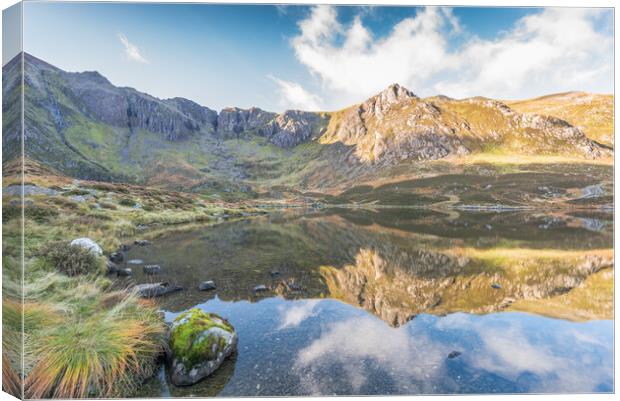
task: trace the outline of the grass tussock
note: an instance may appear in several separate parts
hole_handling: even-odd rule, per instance
[[[73,319],[64,324],[52,325],[46,330],[41,330],[40,339],[41,345],[38,350],[39,355],[25,382],[26,396],[33,398],[58,397],[63,398],[104,397],[125,396],[132,393],[138,384],[153,373],[154,361],[162,351],[162,345],[165,328],[155,310],[144,306],[132,295],[125,295],[121,302],[113,302],[112,306],[104,308],[80,319]]]
[[[75,276],[79,275],[103,273],[105,270],[105,262],[103,258],[95,255],[88,249],[78,246],[62,242],[58,243],[55,242],[46,247],[44,254],[58,271],[68,276]]]

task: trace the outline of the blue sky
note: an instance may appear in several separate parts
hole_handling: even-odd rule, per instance
[[[129,86],[161,98],[181,96],[218,110],[226,106],[257,107],[277,111],[292,108],[333,110],[364,100],[393,82],[398,82],[424,97],[440,93],[455,97],[480,95],[499,98],[519,98],[571,90],[613,92],[613,56],[612,11],[606,9],[461,8],[289,6],[245,5],[75,3],[27,2],[24,7],[24,51],[68,71],[97,70],[118,86]]]

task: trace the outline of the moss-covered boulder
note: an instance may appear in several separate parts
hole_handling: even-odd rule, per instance
[[[171,369],[171,382],[178,386],[192,385],[206,377],[216,370],[227,357],[235,350],[237,343],[237,335],[231,325],[224,319],[214,314],[205,312],[196,308],[180,314],[173,322],[170,334],[169,346],[169,362]]]

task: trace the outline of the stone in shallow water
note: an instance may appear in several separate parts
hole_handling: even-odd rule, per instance
[[[199,309],[194,308],[179,315],[172,324],[169,343],[168,360],[170,367],[172,384],[179,386],[192,385],[213,373],[230,354],[235,350],[238,339],[234,328],[224,319],[215,314],[205,312]]]
[[[148,275],[152,275],[161,273],[162,271],[162,269],[160,265],[145,265],[143,268],[143,272]]]
[[[109,257],[110,261],[111,261],[115,263],[121,263],[124,259],[124,257],[122,253],[118,252],[112,252]]]
[[[200,291],[205,291],[212,290],[216,289],[216,285],[215,285],[214,281],[210,280],[208,281],[207,281],[200,283],[198,287]]]
[[[127,262],[127,263],[133,265],[139,265],[144,263],[145,262],[141,259],[132,259]]]
[[[183,288],[179,286],[170,285],[165,282],[158,282],[160,283],[155,283],[137,284],[134,288],[142,297],[147,298],[156,297],[164,295],[170,293],[183,290]]]
[[[121,268],[117,270],[117,276],[131,276],[132,274],[132,269],[130,268]]]

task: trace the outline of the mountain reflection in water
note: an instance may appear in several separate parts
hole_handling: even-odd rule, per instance
[[[168,384],[164,393],[165,373],[144,386],[142,395],[213,396],[335,394],[384,394],[526,392],[612,392],[613,284],[612,214],[597,212],[565,214],[435,212],[428,210],[400,210],[364,211],[345,209],[312,214],[289,213],[163,234],[149,247],[133,247],[126,256],[162,265],[164,274],[145,277],[137,267],[133,277],[123,284],[164,281],[183,286],[186,290],[157,299],[168,319],[195,305],[228,318],[238,331],[240,342],[236,356],[207,380],[189,388],[177,388]],[[196,285],[204,280],[214,280],[218,288],[212,292],[199,292]],[[256,294],[251,290],[259,283],[268,286],[268,292]],[[462,353],[449,359],[452,351]]]

